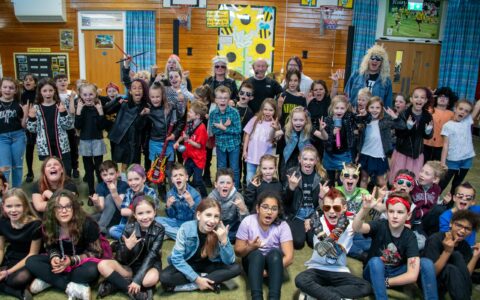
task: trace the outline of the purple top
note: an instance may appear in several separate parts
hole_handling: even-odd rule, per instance
[[[270,249],[277,248],[281,249],[281,243],[293,240],[292,235],[290,228],[287,223],[283,221],[278,225],[273,224],[269,227],[267,231],[263,231],[258,222],[258,214],[253,214],[244,218],[239,227],[236,236],[237,239],[247,241],[253,241],[258,236],[262,242],[263,246],[259,249],[263,255],[267,255]]]

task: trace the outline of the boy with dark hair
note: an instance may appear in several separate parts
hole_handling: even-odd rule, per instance
[[[101,231],[105,234],[107,234],[110,227],[119,223],[121,218],[120,210],[122,202],[129,184],[119,179],[120,174],[116,163],[110,160],[106,160],[100,164],[99,171],[103,182],[98,183],[96,189],[96,193],[90,196],[89,200],[92,201],[97,211],[93,216],[97,221]]]
[[[431,260],[424,258],[420,259],[417,241],[414,233],[404,225],[411,216],[411,201],[409,195],[403,192],[392,192],[385,203],[387,214],[387,220],[364,222],[364,218],[379,200],[367,195],[363,196],[363,205],[353,221],[353,229],[372,238],[372,245],[369,251],[368,262],[364,270],[364,278],[371,282],[376,299],[387,299],[387,289],[394,286],[402,286],[416,282],[420,273],[421,280],[425,299],[438,299],[434,268]]]
[[[253,111],[251,109],[248,104],[254,97],[253,85],[247,81],[243,81],[240,87],[237,101],[235,107],[238,111],[240,116],[241,126],[242,133],[243,133],[243,130],[247,124],[254,115]],[[241,178],[241,182],[246,190],[248,184],[246,181],[246,173],[247,173],[245,161],[240,154],[239,159],[239,171]],[[240,148],[243,149],[243,141],[244,139],[242,134]],[[241,175],[243,170],[243,176]]]
[[[447,232],[438,232],[429,237],[425,249],[424,256],[434,261],[435,272],[437,276],[439,295],[443,297],[448,292],[453,300],[460,299],[470,299],[472,291],[472,283],[471,276],[480,256],[480,243],[475,244],[472,249],[465,239],[478,229],[479,222],[479,218],[477,214],[467,210],[459,210],[454,213],[450,223],[451,229]]]
[[[371,294],[372,290],[368,282],[351,274],[347,266],[347,259],[346,255],[353,243],[353,231],[352,226],[346,216],[347,210],[347,202],[345,197],[339,190],[332,188],[325,196],[323,200],[322,212],[317,211],[312,218],[312,225],[313,229],[316,234],[313,239],[314,249],[311,259],[304,264],[309,268],[299,274],[295,279],[295,284],[303,293],[307,294],[305,299],[313,298],[320,299],[360,298]]]

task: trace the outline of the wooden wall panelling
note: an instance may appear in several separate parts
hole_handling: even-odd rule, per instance
[[[19,23],[14,16],[11,0],[0,0],[0,4],[3,8],[0,12],[0,50],[5,75],[13,74],[13,52],[23,52],[28,47],[49,47],[54,52],[59,51],[58,29],[68,28],[75,30],[75,46],[74,51],[69,51],[71,75],[72,79],[79,78],[77,26],[77,10],[155,10],[157,15],[157,63],[161,71],[168,57],[172,52],[172,32],[175,15],[170,8],[161,8],[161,1],[113,0],[67,0],[67,23]],[[247,5],[272,6],[276,7],[276,22],[274,72],[279,72],[291,55],[302,56],[302,50],[308,50],[308,58],[303,60],[305,73],[314,79],[323,79],[329,81],[330,71],[340,68],[344,68],[346,53],[347,31],[352,21],[352,10],[343,10],[336,32],[327,29],[322,37],[319,33],[319,24],[320,12],[315,9],[300,6],[298,2],[290,2],[287,7],[286,1],[236,1],[236,5]],[[211,70],[211,58],[216,55],[217,45],[217,29],[206,29],[205,9],[192,9],[192,27],[190,32],[181,27],[179,49],[182,64],[186,70],[191,70],[191,79],[194,86],[200,85]],[[209,0],[207,9],[217,9],[218,5],[227,1]],[[193,48],[193,56],[186,56],[188,46]],[[283,42],[284,34],[286,34],[285,52],[283,50]],[[335,54],[333,59],[333,45],[335,45]],[[287,16],[286,31],[284,26]]]

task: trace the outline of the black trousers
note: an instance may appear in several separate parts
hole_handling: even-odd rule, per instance
[[[365,280],[346,272],[336,272],[314,269],[309,269],[302,272],[295,277],[295,285],[303,292],[317,299],[330,300],[338,300],[344,298],[361,298],[366,296],[372,294],[372,290],[370,284]]]
[[[424,145],[424,152],[423,150],[424,157],[424,162],[437,160],[440,161],[441,159],[441,154],[443,147],[433,147],[426,145]]]
[[[456,187],[462,183],[467,174],[469,170],[470,169],[461,169],[457,170],[448,170],[446,175],[444,177],[440,182],[439,184],[442,190],[443,191],[448,185],[450,181],[451,180],[452,180],[450,192],[453,195],[455,192]]]
[[[75,129],[69,129],[71,130],[67,130],[67,133],[70,147],[71,161],[71,165],[72,169],[78,169],[79,165],[78,158],[79,160],[78,146],[79,142],[79,138],[80,137],[76,136],[76,132]],[[67,173],[68,177],[69,176],[73,175],[71,173]]]
[[[99,155],[101,156],[83,156],[82,158],[84,166],[85,171],[85,175],[87,180],[89,195],[93,195],[95,192],[95,181],[94,176],[96,175],[97,179],[97,183],[101,181],[101,178],[99,168],[103,160],[103,156]]]
[[[99,275],[97,268],[97,263],[89,262],[83,264],[70,272],[65,272],[57,274],[51,272],[51,266],[49,257],[45,255],[36,255],[28,258],[25,265],[35,278],[38,278],[50,284],[54,287],[62,291],[65,290],[69,282],[88,284],[98,279]]]
[[[237,276],[241,274],[241,267],[237,264],[227,265],[222,263],[206,262],[201,262],[203,263],[190,264],[194,271],[198,273],[208,273],[206,277],[216,283],[220,283],[228,280]],[[191,282],[185,277],[185,275],[176,269],[173,265],[170,265],[162,271],[160,275],[160,280],[165,286],[174,287],[180,285],[186,284]]]
[[[305,230],[304,221],[297,218],[292,218],[294,219],[288,219],[287,222],[291,230],[293,238],[294,249],[298,250],[303,248],[305,244],[305,240],[306,241],[309,247],[313,249],[313,232],[314,231],[310,230],[306,233]]]
[[[23,292],[29,285],[33,279],[32,274],[25,268],[27,267],[23,267],[18,270],[8,275],[9,276],[0,283],[0,292],[22,299],[23,297]],[[11,267],[14,265],[8,264],[4,267]]]
[[[438,275],[437,280],[439,292],[439,297],[444,300],[446,292],[448,292],[452,300],[470,299],[472,290],[472,283],[468,269],[467,264],[464,259],[460,252],[454,251],[451,255],[447,263],[443,269]]]

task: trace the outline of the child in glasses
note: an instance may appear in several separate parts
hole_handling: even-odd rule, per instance
[[[447,292],[450,294],[451,299],[470,299],[472,292],[472,283],[471,276],[480,257],[480,242],[472,247],[466,240],[476,232],[479,224],[479,219],[477,214],[467,210],[458,210],[453,215],[450,224],[450,229],[446,232],[438,232],[434,234],[428,239],[424,254],[425,257],[431,259],[434,263],[438,286],[438,293],[443,298]]]
[[[249,81],[242,82],[238,96],[238,100],[235,106],[240,116],[241,125],[242,133],[250,120],[254,117],[254,113],[248,105],[249,101],[254,98],[253,93],[254,93],[253,86]],[[247,185],[249,180],[247,177],[247,165],[242,155],[240,155],[239,160],[239,164],[241,180],[242,184],[245,186]],[[241,140],[240,149],[243,150],[244,146],[243,145],[249,141],[245,141],[245,137],[242,136]],[[243,170],[243,176],[241,175]],[[232,96],[233,99],[233,93]]]
[[[353,238],[353,229],[347,217],[347,199],[339,190],[332,188],[325,196],[322,207],[323,215],[315,214],[313,225],[313,230],[317,233],[314,237],[314,249],[311,259],[305,263],[308,269],[298,274],[295,280],[295,284],[303,293],[316,299],[361,298],[371,294],[371,288],[368,282],[351,274],[347,266],[347,259],[346,255],[352,246]]]
[[[468,182],[465,182],[456,187],[454,195],[446,196],[452,198],[453,202],[453,208],[445,211],[440,215],[439,222],[439,232],[448,232],[451,227],[451,223],[452,215],[457,212],[460,211],[468,210],[478,214],[480,214],[480,206],[475,204],[476,189]],[[465,241],[471,246],[475,246],[476,236],[476,231],[472,231],[471,234],[465,237]]]
[[[236,234],[235,253],[242,258],[243,267],[247,276],[251,291],[251,295],[252,299],[263,299],[263,291],[262,287],[264,278],[268,279],[269,293],[269,299],[280,299],[284,271],[293,261],[293,249],[292,234],[287,223],[281,220],[283,216],[282,202],[276,193],[266,192],[260,195],[256,208],[256,214],[252,214],[243,219]]]

